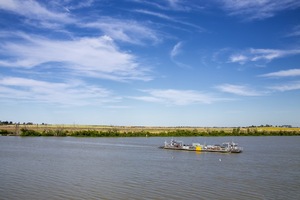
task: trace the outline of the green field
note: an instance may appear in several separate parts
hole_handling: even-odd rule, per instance
[[[160,127],[138,126],[113,126],[91,125],[67,125],[63,124],[57,125],[43,125],[37,124],[33,125],[15,124],[9,125],[0,125],[0,134],[3,135],[26,136],[68,136],[91,137],[142,137],[149,136],[147,137],[160,136],[261,136],[300,135],[300,128],[276,127],[206,127]]]

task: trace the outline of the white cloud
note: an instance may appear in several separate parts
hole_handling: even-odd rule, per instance
[[[112,92],[106,89],[96,86],[92,85],[88,85],[82,81],[74,80],[67,82],[49,82],[31,79],[16,77],[5,77],[0,79],[0,95],[1,99],[10,99],[10,100],[41,103],[54,104],[65,106],[101,105],[105,103],[117,102],[121,99],[115,96]]]
[[[85,23],[79,25],[82,27],[94,28],[102,31],[102,32],[115,40],[126,42],[134,44],[145,45],[147,42],[158,43],[162,40],[161,39],[158,33],[144,24],[138,22],[133,20],[118,19],[109,17],[103,17],[94,22]]]
[[[144,101],[157,103],[161,103],[169,105],[178,105],[180,106],[194,104],[208,104],[221,100],[212,96],[212,95],[193,90],[183,90],[165,89],[167,90],[159,89],[154,89],[150,90],[142,90],[142,92],[147,93],[149,94],[147,96],[131,97],[131,98]]]
[[[181,55],[183,43],[182,42],[178,42],[178,43],[174,45],[170,53],[170,57],[172,62],[176,64],[178,66],[184,68],[190,68],[190,66],[181,62],[180,62],[176,59],[176,55],[177,57],[180,53]]]
[[[172,8],[176,8],[180,7],[181,9],[180,2],[179,0],[166,0]]]
[[[156,1],[140,0],[134,0],[135,2],[149,5],[153,6],[156,8],[163,10],[167,10],[182,11],[186,12],[194,9],[197,8],[199,9],[199,5],[198,7],[194,2],[190,1],[186,2],[187,1],[177,0],[162,0],[158,1],[159,3],[154,2]]]
[[[270,61],[277,58],[284,57],[292,55],[300,54],[300,50],[299,49],[287,50],[268,49],[250,49],[250,53],[252,56],[251,61],[265,60]]]
[[[289,33],[285,36],[290,37],[295,37],[300,36],[300,25],[295,26],[292,30],[291,33]]]
[[[223,92],[229,93],[242,96],[261,96],[265,94],[263,92],[259,92],[252,89],[247,86],[241,85],[225,84],[215,87],[218,89]]]
[[[283,0],[285,1],[279,0],[222,0],[222,4],[224,9],[228,11],[230,15],[235,15],[242,16],[244,19],[249,20],[258,20],[272,17],[277,13],[281,11],[295,9],[300,7],[300,1],[296,0]]]
[[[180,54],[182,46],[182,42],[178,42],[172,49],[170,53],[170,55],[172,59],[179,54]]]
[[[264,77],[287,77],[300,76],[300,69],[291,69],[287,70],[283,70],[276,72],[269,73],[261,75],[259,76]]]
[[[167,15],[161,13],[145,10],[141,9],[138,9],[134,11],[140,13],[157,17],[162,19],[167,20],[171,22],[173,22],[177,24],[183,25],[187,27],[194,28],[198,31],[201,32],[203,32],[205,29],[200,26],[197,25],[192,23],[181,20],[179,20],[173,17],[171,17]],[[179,28],[177,27],[176,27],[177,29]]]
[[[296,90],[300,90],[300,81],[294,81],[296,82],[292,82],[280,85],[274,86],[269,87],[269,89],[270,89],[283,92],[287,91]]]
[[[0,2],[0,9],[6,10],[27,17],[27,18],[41,21],[45,20],[56,21],[64,23],[72,23],[75,21],[66,13],[61,13],[53,11],[51,11],[37,2],[38,1],[28,0],[3,0],[1,1]]]
[[[70,14],[70,9],[76,9],[91,6],[93,2],[92,0],[81,3],[75,4],[72,2],[68,2],[68,5],[64,5],[65,3],[61,2],[57,3],[51,2],[48,4],[55,4],[56,9],[61,11],[60,12],[52,10],[44,6],[36,1],[30,0],[10,0],[6,1],[0,1],[0,9],[6,10],[17,14],[25,17],[24,22],[26,24],[40,28],[42,27],[44,28],[66,32],[66,30],[62,30],[62,27],[67,24],[72,24],[80,28],[95,28],[100,30],[103,34],[108,35],[115,40],[132,43],[133,44],[145,44],[149,42],[155,43],[159,43],[162,37],[157,35],[159,34],[144,23],[142,23],[132,20],[119,19],[108,17],[98,17],[96,22],[94,18],[93,18],[83,22],[79,19]]]
[[[101,77],[117,80],[129,80],[133,79],[140,80],[148,80],[152,79],[146,74],[150,71],[145,67],[140,66],[135,56],[129,53],[120,51],[116,46],[111,38],[107,36],[105,36],[94,38],[80,38],[76,40],[52,40],[32,35],[22,33],[20,34],[16,34],[18,40],[4,42],[0,47],[0,51],[4,52],[10,58],[0,60],[0,64],[7,67],[30,68],[37,67],[46,63],[56,62],[61,63],[64,67],[78,72],[82,75]]]
[[[70,11],[71,10],[79,9],[81,8],[90,7],[94,2],[94,0],[87,0],[83,1],[76,1],[72,2],[72,4],[65,7],[65,8],[69,13]]]
[[[202,11],[204,7],[202,6],[203,4],[204,3],[200,1],[196,1],[180,0],[165,0],[166,3],[167,1],[167,5],[164,7],[163,8],[161,7],[159,8],[170,10],[185,12],[197,11],[201,10]],[[161,2],[160,0],[159,2]]]
[[[234,54],[229,57],[229,62],[243,64],[250,61],[252,62],[263,61],[269,62],[275,59],[296,55],[300,54],[300,49],[290,49],[286,50],[274,49],[257,49],[251,48],[239,54]]]
[[[239,55],[241,54],[238,55],[234,55],[230,56],[229,61],[234,63],[235,62],[239,62],[237,63],[244,64],[247,60],[248,62],[248,57],[244,55]]]
[[[173,21],[175,20],[167,15],[161,13],[145,10],[141,9],[137,9],[137,10],[134,11],[140,13],[144,14],[158,17],[166,20]]]

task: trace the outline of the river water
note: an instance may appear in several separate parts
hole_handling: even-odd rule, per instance
[[[300,137],[191,137],[175,138],[187,144],[195,142],[210,144],[220,143],[233,140],[244,148],[244,152],[239,154],[202,153],[166,150],[156,148],[172,138],[155,137],[151,138],[99,138],[51,137],[18,137],[0,136],[0,199],[52,199],[56,200],[65,199],[155,199],[261,199],[300,199]]]

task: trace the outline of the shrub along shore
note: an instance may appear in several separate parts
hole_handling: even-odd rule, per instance
[[[284,127],[253,127],[255,126],[247,127],[235,127],[231,128],[211,127],[153,127],[131,126],[97,126],[89,125],[91,126],[77,125],[20,125],[16,124],[14,125],[5,125],[0,126],[0,135],[5,136],[56,136],[63,137],[67,136],[80,137],[159,137],[202,136],[300,136],[300,128]]]

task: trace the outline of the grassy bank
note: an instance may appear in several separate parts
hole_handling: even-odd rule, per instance
[[[92,125],[88,126],[80,125],[18,125],[4,125],[0,126],[0,135],[7,136],[5,135],[24,136],[58,136],[65,137],[63,136],[86,137],[159,137],[168,137],[191,136],[300,136],[300,128],[272,127],[237,127],[231,128],[195,127],[152,127],[130,126],[100,126]]]

